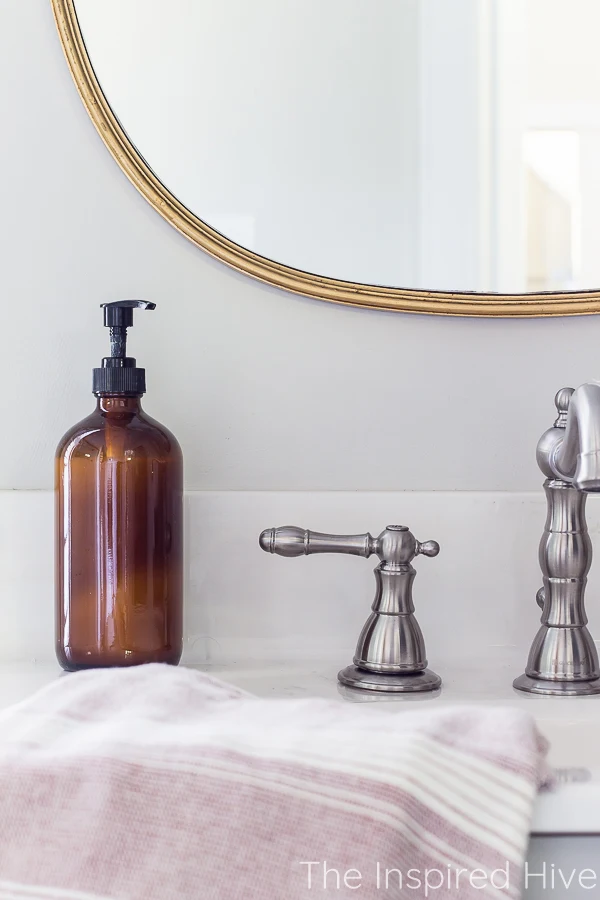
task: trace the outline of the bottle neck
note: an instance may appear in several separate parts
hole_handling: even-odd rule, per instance
[[[131,414],[141,412],[141,396],[110,395],[106,394],[101,394],[97,396],[97,411],[106,414]]]

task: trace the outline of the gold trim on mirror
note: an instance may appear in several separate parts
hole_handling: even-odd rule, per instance
[[[134,147],[113,113],[100,87],[87,53],[75,10],[74,0],[51,0],[55,19],[65,55],[79,93],[90,116],[105,144],[127,177],[155,209],[180,232],[208,253],[232,267],[256,279],[301,295],[337,303],[403,312],[460,316],[531,317],[593,314],[600,312],[600,291],[550,292],[535,294],[485,294],[461,292],[430,291],[385,287],[342,281],[301,271],[267,259],[231,241],[210,227],[179,202],[158,179]]]

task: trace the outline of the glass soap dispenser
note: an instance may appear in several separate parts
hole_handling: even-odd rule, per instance
[[[141,397],[145,392],[145,369],[136,367],[135,359],[126,355],[127,328],[133,325],[133,309],[154,310],[155,304],[144,301],[130,300],[104,304],[104,323],[110,330],[111,355],[102,361],[102,367],[93,370],[93,392],[98,400],[95,411],[64,434],[56,452],[56,654],[65,670],[161,662],[177,665],[182,649],[183,571],[182,451],[172,433],[141,411]]]

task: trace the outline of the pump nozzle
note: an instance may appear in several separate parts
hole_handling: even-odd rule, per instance
[[[142,309],[154,310],[157,305],[151,302],[139,300],[124,300],[100,304],[104,311],[104,325],[110,328],[111,358],[126,358],[126,350],[127,328],[133,326],[133,309],[137,308]]]
[[[145,392],[145,369],[136,368],[136,359],[126,356],[127,328],[133,326],[133,309],[155,310],[157,304],[141,300],[123,300],[100,305],[104,310],[104,325],[110,329],[110,343],[111,355],[102,359],[102,368],[93,369],[93,393],[98,394],[131,394],[138,395]]]

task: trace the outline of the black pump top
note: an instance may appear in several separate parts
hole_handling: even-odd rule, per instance
[[[126,355],[127,328],[133,326],[133,309],[154,310],[156,305],[148,301],[134,300],[124,300],[100,305],[104,310],[104,325],[110,328],[110,340],[111,356],[102,359],[102,368],[93,369],[93,393],[97,395],[101,394],[138,396],[146,392],[145,369],[136,367],[136,359]]]

